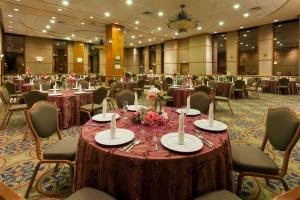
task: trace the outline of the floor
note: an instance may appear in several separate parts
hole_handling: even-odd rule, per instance
[[[295,110],[300,114],[300,105],[299,96],[287,96],[268,94],[261,94],[262,100],[257,100],[250,95],[248,99],[243,99],[233,100],[231,103],[234,111],[234,115],[231,114],[226,104],[221,103],[217,105],[216,116],[217,120],[227,123],[229,126],[230,138],[232,143],[240,143],[260,147],[264,133],[264,129],[265,119],[268,107],[287,106]],[[0,180],[17,192],[20,196],[24,195],[33,171],[35,163],[37,162],[33,138],[29,137],[25,142],[23,139],[24,127],[25,125],[24,114],[21,112],[12,117],[7,129],[0,131]],[[36,187],[33,188],[29,199],[44,199],[44,197],[63,198],[70,194],[69,172],[67,166],[60,166],[60,172],[54,172],[53,165],[42,165],[42,167],[39,172],[35,183]],[[243,184],[242,192],[243,199],[257,199],[261,200],[270,199],[277,194],[279,194],[283,189],[279,181],[271,181],[272,187],[266,185],[264,179],[256,178],[245,178]],[[291,155],[288,174],[284,177],[291,188],[300,185],[300,142],[298,142]],[[271,145],[267,144],[267,151],[279,166],[282,163],[283,153],[272,149]],[[61,131],[64,136],[80,134],[81,128],[80,126]],[[55,136],[43,142],[45,148],[46,147],[57,140]]]

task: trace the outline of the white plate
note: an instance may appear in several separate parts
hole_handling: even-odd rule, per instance
[[[50,91],[54,91],[54,89],[49,89]],[[56,89],[56,91],[60,91],[60,89]]]
[[[217,131],[215,132],[223,131],[227,130],[227,125],[219,121],[215,120],[214,121],[213,126],[209,126],[209,121],[205,119],[200,119],[202,120],[198,120],[194,121],[194,125],[198,127],[199,128],[210,131]]]
[[[89,89],[83,89],[86,91],[94,91],[96,89],[91,88]]]
[[[92,118],[92,120],[100,122],[107,122],[111,121],[111,119],[114,113],[106,113],[105,116],[101,113],[101,114],[94,115]],[[119,114],[116,114],[116,118],[117,120],[120,116]]]
[[[85,94],[87,92],[82,91],[80,92],[79,90],[78,92],[74,92],[74,94]]]
[[[109,146],[114,146],[124,144],[129,142],[133,140],[135,136],[133,132],[131,131],[130,130],[117,128],[116,131],[116,135],[115,139],[111,139],[111,130],[109,129],[96,133],[95,137],[95,141],[99,144]]]
[[[48,94],[48,96],[60,96],[64,94],[61,93],[52,93]]]
[[[192,116],[196,115],[200,115],[202,113],[198,110],[194,109],[189,109],[189,110],[187,113],[187,109],[177,109],[176,112],[180,114],[181,112],[181,110],[183,110],[183,112],[187,115]]]
[[[146,107],[142,105],[128,105],[127,107],[127,111],[137,111],[141,108],[147,109],[146,108]]]
[[[79,90],[79,88],[72,88],[72,90]]]
[[[173,132],[167,134],[162,137],[161,138],[161,144],[165,147],[169,149],[177,152],[188,153],[195,152],[201,150],[203,147],[203,142],[197,137],[193,135],[185,133],[184,136],[184,143],[183,145],[179,145],[178,142],[178,132]]]
[[[176,89],[180,87],[181,86],[170,86],[170,88]]]

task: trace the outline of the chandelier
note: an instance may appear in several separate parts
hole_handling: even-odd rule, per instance
[[[183,33],[188,31],[188,29],[192,29],[196,27],[198,23],[198,21],[192,18],[191,15],[188,14],[184,11],[185,5],[182,5],[180,6],[181,10],[176,16],[172,17],[169,18],[169,20],[168,24],[167,24],[170,29],[177,30],[178,33]]]

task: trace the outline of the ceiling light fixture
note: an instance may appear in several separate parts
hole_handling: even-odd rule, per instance
[[[137,20],[135,20],[135,24],[138,25],[140,22]]]
[[[134,39],[135,39],[135,35],[132,35],[131,38]]]
[[[241,26],[240,25],[240,29],[243,29],[245,27]]]
[[[199,26],[198,25],[197,30],[201,31],[199,30],[202,30],[202,28],[203,27]]]
[[[130,46],[133,46],[133,43],[130,43]]]
[[[233,7],[235,10],[239,9],[240,7],[240,5],[238,4],[234,4]]]
[[[71,34],[71,37],[75,37],[75,34]]]
[[[49,25],[44,26],[47,28],[45,29],[50,29],[52,27]]]
[[[163,28],[159,27],[157,29],[158,31],[162,31],[160,30]]]
[[[91,19],[94,19],[94,17],[92,16],[88,17]]]
[[[57,18],[53,16],[52,19],[56,19]]]
[[[17,8],[13,9],[14,11],[18,12],[19,10],[20,9]]]
[[[110,13],[109,12],[105,12],[104,15],[106,17],[110,17]]]
[[[137,30],[139,28],[137,26],[133,29]]]
[[[276,19],[272,21],[275,22],[275,23],[279,21],[280,20]]]
[[[153,40],[150,38],[147,40],[150,42]]]
[[[84,25],[86,23],[82,22],[81,21],[81,25]]]
[[[158,17],[159,15],[160,17],[164,15],[165,14],[161,11],[159,11],[158,13]]]
[[[48,33],[47,32],[45,29],[41,31],[44,33]]]
[[[224,24],[223,20],[222,22],[221,20],[219,23],[220,26],[223,26]]]
[[[63,0],[62,3],[64,6],[68,6],[69,4],[70,3],[66,0]]]
[[[69,37],[64,38],[67,40],[71,40],[71,38]]]
[[[176,16],[170,18],[168,23],[168,27],[173,30],[177,30],[178,33],[182,33],[186,32],[190,29],[197,27],[198,21],[192,18],[191,15],[188,14],[184,11],[185,5],[182,5],[180,6],[181,10]]]
[[[11,17],[9,18],[13,17],[13,16],[9,14],[8,17]]]
[[[54,24],[56,22],[54,21],[56,20],[52,19],[51,18],[50,23]]]
[[[244,17],[246,18],[249,17],[249,13],[244,13],[243,16]]]
[[[133,1],[131,0],[127,0],[126,3],[128,5],[132,5],[133,3]]]
[[[56,9],[60,12],[63,10],[60,8]]]
[[[141,41],[137,42],[140,44],[143,42]]]

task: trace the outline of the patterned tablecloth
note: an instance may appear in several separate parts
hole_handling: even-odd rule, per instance
[[[270,92],[268,93],[278,94],[278,90],[277,88],[279,83],[278,80],[262,80],[262,84],[265,84],[269,86],[266,88],[264,88],[264,92]],[[290,81],[288,86],[289,86],[291,96],[292,95],[297,94],[296,81]]]
[[[24,84],[21,86],[21,90],[19,91],[24,92],[28,92],[34,89],[35,89],[35,85],[32,85],[28,83],[29,84]]]
[[[96,122],[90,121],[83,126],[78,148],[77,156],[75,180],[75,190],[85,187],[92,187],[100,189],[112,195],[118,199],[127,200],[146,200],[169,199],[186,200],[211,191],[223,189],[233,191],[233,180],[231,151],[228,132],[214,133],[202,132],[201,134],[215,144],[213,148],[205,146],[199,152],[188,154],[182,154],[167,150],[159,143],[160,150],[156,151],[153,138],[156,135],[159,139],[164,135],[170,132],[176,132],[178,128],[178,115],[175,111],[175,108],[164,108],[168,114],[169,120],[166,124],[155,127],[142,126],[141,124],[132,124],[129,117],[132,113],[122,113],[122,110],[116,110],[121,116],[117,123],[117,128],[126,128],[134,132],[136,138],[140,138],[142,142],[129,153],[120,151],[120,147],[111,148],[99,145],[95,142],[95,134],[100,131],[105,130],[109,128],[109,123],[102,124],[105,126],[100,126]],[[193,121],[208,117],[203,115],[193,117],[187,117],[185,120],[185,133],[195,134],[196,127],[193,125]]]
[[[71,126],[76,125],[80,125],[80,106],[85,104],[92,103],[93,101],[93,94],[92,92],[88,92],[83,94],[77,95],[73,93],[75,92],[68,90],[64,91],[63,90],[63,95],[59,96],[48,96],[48,100],[52,102],[56,102],[57,106],[61,109],[62,115],[62,128],[68,128]]]
[[[136,82],[118,82],[117,85],[117,87],[122,88],[122,90],[126,89],[127,90],[133,90],[134,88],[138,88],[138,83]]]
[[[176,107],[181,107],[186,106],[186,101],[188,96],[192,94],[194,91],[194,89],[192,88],[179,88],[169,87],[168,91],[168,95],[171,96],[175,97],[174,98],[173,106]]]

